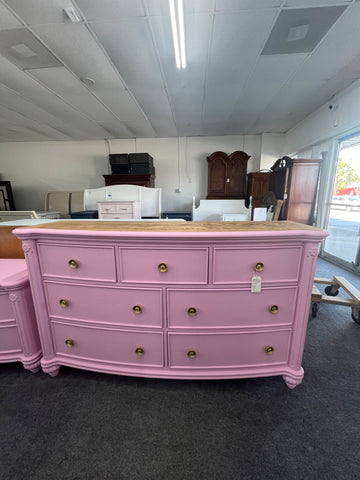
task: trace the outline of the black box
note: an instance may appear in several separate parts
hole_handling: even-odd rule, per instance
[[[152,157],[147,153],[130,153],[129,156],[129,160],[130,164],[139,164],[137,163],[143,164],[147,164],[153,166],[153,157]]]
[[[98,217],[98,210],[89,210],[87,211],[82,211],[74,212],[70,213],[71,220],[72,219],[79,219],[84,218],[97,219]]]
[[[131,174],[150,174],[155,175],[155,169],[153,166],[146,163],[135,163],[137,164],[132,164],[130,165],[131,169]]]
[[[127,153],[123,153],[119,154],[109,154],[109,160],[111,165],[127,165],[129,162],[129,157]]]
[[[121,164],[117,164],[115,165],[111,165],[111,173],[114,174],[127,174],[131,173],[130,166],[130,164],[123,165]]]

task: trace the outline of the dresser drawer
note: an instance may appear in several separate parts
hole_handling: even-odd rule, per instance
[[[259,293],[252,293],[248,290],[210,289],[168,289],[167,293],[168,305],[168,328],[184,328],[188,329],[233,327],[240,326],[268,326],[292,323],[295,304],[296,292],[295,286],[285,288],[270,288],[264,289]]]
[[[206,284],[208,280],[208,248],[202,248],[175,249],[165,248],[161,248],[157,249],[153,248],[146,249],[142,248],[120,248],[120,269],[122,282],[137,283],[178,284],[184,283],[199,284]]]
[[[1,353],[18,351],[22,350],[19,339],[16,325],[0,325],[0,361],[1,359]]]
[[[70,279],[86,280],[112,282],[116,282],[116,271],[114,247],[110,246],[81,246],[45,244],[40,243],[38,246],[41,271],[44,276],[65,278]]]
[[[281,331],[241,333],[220,333],[222,334],[200,333],[193,334],[171,333],[168,334],[170,367],[204,368],[215,367],[247,367],[263,365],[282,364],[287,362],[291,330],[283,330]],[[273,347],[273,354],[266,353],[266,347]]]
[[[131,214],[121,213],[112,213],[114,214],[108,213],[102,213],[101,216],[102,219],[133,219],[133,215],[130,213]]]
[[[0,320],[9,320],[14,319],[14,312],[9,298],[9,294],[8,292],[2,293],[0,289]]]
[[[109,323],[142,327],[162,327],[162,289],[125,288],[78,285],[45,281],[44,284],[48,306],[49,315],[53,317],[102,323]]]
[[[163,352],[163,334],[154,332],[135,332],[127,330],[121,330],[79,326],[57,322],[52,322],[52,326],[55,350],[57,354],[77,358],[86,359],[90,361],[113,362],[130,365],[162,367],[164,365]]]
[[[271,248],[271,246],[264,248],[239,248],[235,249],[231,248],[214,248],[213,273],[213,284],[229,284],[245,282],[251,282],[252,276],[260,276],[263,282],[297,282],[299,274],[300,264],[302,249],[300,246],[277,248]]]

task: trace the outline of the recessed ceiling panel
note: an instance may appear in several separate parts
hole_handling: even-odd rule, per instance
[[[349,5],[354,0],[316,0],[316,2],[313,1],[315,0],[285,0],[283,7],[302,7],[306,6],[311,7],[315,6],[317,7],[333,5],[341,5],[339,4]]]
[[[122,18],[144,16],[145,12],[141,0],[77,0],[77,4],[87,20],[90,21],[111,21]]]
[[[2,4],[0,4],[0,29],[4,29],[9,28],[18,27],[22,26],[22,24],[16,17],[13,13],[10,12],[8,8],[7,8]]]
[[[342,14],[347,6],[333,6],[329,7],[309,8],[282,10],[266,43],[261,55],[285,54],[294,53],[304,53],[313,51],[316,46]],[[290,41],[289,36],[290,32],[299,27],[306,27],[307,32],[304,38],[295,39]]]
[[[11,62],[23,69],[57,66],[62,65],[51,53],[31,32],[26,29],[8,29],[6,30],[0,30],[0,53]]]
[[[280,7],[284,0],[215,0],[216,2],[215,10],[220,12],[225,11],[225,12],[236,11],[244,9],[252,9],[252,10],[264,8],[269,8]]]

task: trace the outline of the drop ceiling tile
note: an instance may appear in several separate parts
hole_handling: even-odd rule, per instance
[[[22,24],[18,19],[5,5],[1,4],[0,5],[0,29],[4,29],[18,27],[22,26]]]
[[[195,13],[208,13],[214,11],[215,0],[183,0],[184,13],[185,15]],[[150,15],[159,15],[167,17],[169,14],[169,5],[168,1],[160,0],[145,0],[146,11]]]
[[[284,7],[299,7],[297,8],[308,6],[308,7],[312,7],[317,6],[315,7],[334,5],[340,5],[342,4],[347,5],[353,2],[351,1],[353,0],[316,0],[316,5],[314,5],[314,0],[285,0],[284,5]]]
[[[236,11],[244,9],[251,9],[255,10],[262,8],[271,8],[280,7],[284,0],[215,0],[216,4],[215,5],[215,10],[221,12],[226,11],[224,12]]]
[[[113,21],[113,20],[131,17],[144,16],[145,12],[141,0],[77,0],[77,4],[87,20],[90,21]]]
[[[12,29],[10,30],[0,30],[0,53],[11,62],[23,69],[45,67],[57,66],[61,64],[51,53],[31,32],[26,29]]]
[[[13,10],[13,11],[19,15],[26,24],[31,25],[35,25],[47,23],[55,23],[70,22],[68,17],[62,9],[66,7],[73,6],[71,0],[16,0],[4,0]]]

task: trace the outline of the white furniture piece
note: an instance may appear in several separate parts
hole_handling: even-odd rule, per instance
[[[60,218],[70,218],[70,213],[84,210],[84,190],[80,191],[47,191],[45,198],[44,208],[45,212],[52,212],[59,213]]]
[[[98,202],[98,213],[99,219],[141,219],[141,206],[140,201],[112,201],[110,202]]]
[[[15,229],[14,233],[23,241],[43,350],[42,369],[51,375],[56,375],[61,365],[115,374],[174,379],[224,379],[282,375],[287,385],[292,388],[301,383],[304,373],[301,365],[319,242],[328,234],[323,230],[292,222],[160,222],[83,221],[56,222],[33,227]]]
[[[7,210],[5,211],[0,211],[0,222],[4,222],[9,221],[20,219],[35,219],[39,218],[36,212],[37,211],[32,210],[26,211],[11,211]]]
[[[238,217],[238,220],[250,220],[251,208],[245,207],[245,200],[209,200],[201,199],[198,207],[196,208],[194,199],[193,198],[192,217],[193,221],[218,221],[223,220],[223,215],[234,214],[242,215],[242,217]]]
[[[139,201],[141,205],[141,213],[142,217],[152,217],[161,218],[161,188],[152,188],[133,185],[112,185],[95,189],[86,189],[84,192],[84,206],[83,210],[97,210],[97,205],[99,202],[114,201]]]

